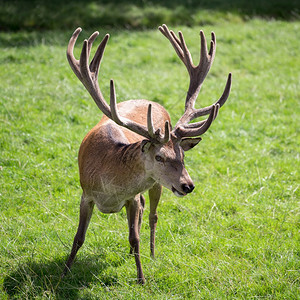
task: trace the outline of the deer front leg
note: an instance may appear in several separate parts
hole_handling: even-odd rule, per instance
[[[72,248],[71,253],[65,265],[64,272],[63,270],[62,277],[65,276],[68,271],[70,271],[71,266],[78,251],[83,244],[85,239],[86,232],[91,218],[94,206],[94,203],[86,200],[83,195],[82,195],[80,207],[80,218],[78,227],[77,232],[75,236]]]
[[[161,195],[162,191],[162,187],[160,184],[156,184],[149,190],[150,208],[149,220],[150,228],[150,249],[151,255],[154,259],[155,253],[155,232],[158,218],[157,213],[157,206],[159,202]]]
[[[129,242],[132,250],[131,253],[133,253],[135,257],[136,264],[137,270],[137,282],[141,284],[145,284],[145,280],[142,269],[139,248],[139,233],[140,221],[142,217],[143,211],[143,207],[141,203],[141,199],[139,194],[131,201],[129,201],[126,205],[127,217],[128,221],[129,233]]]
[[[140,235],[140,231],[141,227],[143,214],[145,205],[145,199],[143,195],[140,195],[140,205],[141,203],[140,209],[141,207],[139,215],[138,232],[139,236]],[[134,248],[130,247],[130,254],[133,254],[133,249]]]
[[[140,233],[141,227],[143,214],[145,205],[145,199],[143,195],[140,195],[140,207],[139,220],[138,231],[140,235]]]

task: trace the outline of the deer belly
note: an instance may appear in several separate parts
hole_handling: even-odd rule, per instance
[[[93,191],[91,195],[89,197],[96,205],[99,210],[103,213],[116,213],[120,211],[123,207],[127,201],[128,200],[123,198],[117,195],[106,196],[108,195],[98,191]]]

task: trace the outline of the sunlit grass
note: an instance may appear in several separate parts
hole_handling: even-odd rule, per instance
[[[125,212],[107,216],[95,211],[84,246],[80,251],[71,274],[61,282],[59,276],[77,228],[80,192],[77,164],[77,152],[82,138],[99,120],[101,113],[70,69],[65,58],[65,47],[72,32],[46,32],[43,37],[35,33],[1,33],[2,46],[0,56],[1,105],[0,176],[0,229],[1,233],[0,254],[0,280],[3,298],[95,298],[156,299],[183,298],[251,298],[296,299],[299,294],[299,77],[299,22],[270,22],[255,20],[246,23],[203,26],[207,39],[211,30],[215,30],[218,45],[215,62],[205,82],[197,103],[201,107],[218,99],[222,92],[229,72],[233,74],[232,92],[227,104],[221,110],[218,118],[197,148],[186,153],[186,165],[196,184],[195,192],[191,196],[179,199],[165,189],[159,208],[159,221],[157,230],[156,261],[151,260],[149,254],[149,227],[147,223],[149,209],[147,204],[141,236],[142,261],[147,282],[143,288],[135,284],[136,273],[134,259],[129,256],[128,232]],[[111,36],[101,68],[100,85],[108,98],[110,77],[115,80],[118,100],[145,98],[161,103],[169,110],[173,123],[182,115],[188,80],[187,73],[166,39],[157,31],[111,31]],[[199,51],[199,27],[181,28],[196,62]],[[83,31],[81,40],[91,32]],[[79,42],[75,52],[80,53]]]

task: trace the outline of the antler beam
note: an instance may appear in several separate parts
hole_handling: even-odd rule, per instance
[[[119,125],[125,127],[130,130],[145,137],[155,143],[166,143],[170,138],[170,126],[168,121],[165,122],[164,135],[160,134],[161,130],[159,129],[155,131],[153,126],[151,108],[150,104],[148,108],[148,115],[147,128],[144,126],[126,118],[121,117],[117,111],[116,94],[113,79],[110,83],[110,107],[107,103],[100,90],[98,82],[98,75],[101,62],[107,42],[109,38],[109,34],[106,34],[96,51],[95,55],[90,64],[89,61],[90,54],[93,43],[99,34],[99,32],[94,32],[88,40],[84,40],[79,61],[75,58],[73,52],[75,44],[79,35],[82,30],[81,28],[77,28],[74,32],[69,42],[67,50],[67,58],[72,69],[76,75],[88,91],[101,111],[108,117],[114,121]]]
[[[196,100],[200,91],[202,84],[206,77],[214,60],[216,49],[216,37],[213,31],[211,34],[210,50],[208,52],[205,35],[201,29],[200,34],[200,63],[196,66],[193,64],[192,57],[188,49],[181,31],[180,30],[177,37],[173,31],[168,29],[168,27],[164,24],[158,28],[162,33],[170,42],[178,56],[185,65],[190,77],[190,82],[185,104],[185,111],[184,113],[175,126],[172,133],[179,138],[186,136],[197,136],[204,133],[208,129],[212,122],[216,117],[219,109],[226,101],[229,95],[231,86],[231,72],[228,76],[227,82],[223,93],[219,100],[214,104],[204,108],[198,109],[194,108]],[[198,117],[210,114],[207,120],[192,124],[188,124],[189,122]]]

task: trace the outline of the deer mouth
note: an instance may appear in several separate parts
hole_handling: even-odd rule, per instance
[[[180,192],[176,189],[175,190],[174,186],[172,186],[172,192],[178,197],[182,197],[186,195],[186,193]]]

